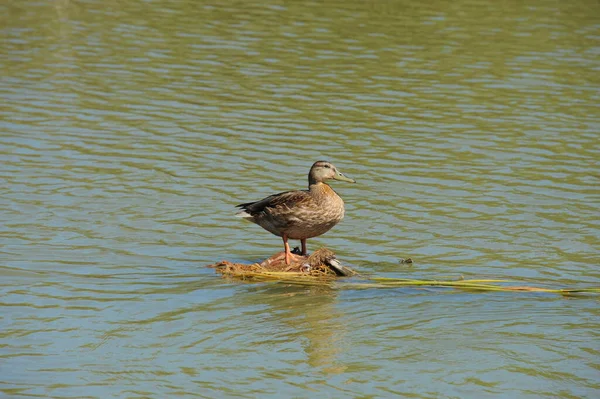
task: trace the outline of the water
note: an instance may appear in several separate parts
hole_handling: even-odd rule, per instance
[[[317,159],[329,159],[359,184],[336,183],[335,188],[346,201],[347,218],[326,235],[308,241],[310,251],[325,244],[360,272],[382,276],[426,278],[491,277],[560,286],[600,286],[599,224],[600,94],[600,7],[595,1],[502,3],[466,1],[447,3],[377,2],[264,2],[260,4],[179,1],[57,2],[20,1],[2,5],[1,84],[0,189],[0,393],[5,397],[99,398],[228,397],[594,398],[600,395],[599,299],[570,299],[544,294],[474,294],[432,289],[336,290],[234,282],[221,279],[204,265],[223,259],[251,263],[282,249],[280,239],[234,217],[234,205],[305,185],[308,168]],[[398,263],[406,256],[416,261],[411,267]]]

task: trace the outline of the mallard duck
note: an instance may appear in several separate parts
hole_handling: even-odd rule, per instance
[[[307,255],[306,239],[322,235],[343,219],[344,215],[344,203],[341,197],[325,182],[331,179],[355,183],[353,179],[347,177],[340,173],[334,165],[326,161],[317,161],[312,166],[308,175],[308,190],[289,191],[269,196],[259,201],[236,205],[241,209],[236,215],[257,224],[273,234],[282,237],[284,245],[285,263],[290,265],[291,255],[288,239],[300,239],[303,257]]]

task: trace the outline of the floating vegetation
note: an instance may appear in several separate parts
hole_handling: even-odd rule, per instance
[[[344,288],[361,289],[371,288],[426,287],[437,287],[452,288],[467,291],[490,292],[532,292],[549,293],[565,295],[584,294],[600,294],[600,288],[548,288],[532,286],[514,285],[504,285],[502,284],[517,283],[509,280],[481,279],[459,280],[442,281],[438,280],[425,280],[372,277],[366,282],[362,282],[343,284]]]
[[[226,261],[222,261],[210,266],[215,268],[217,272],[221,273],[225,276],[247,280],[251,279],[256,281],[273,280],[281,281],[290,279],[295,282],[306,281],[313,281],[317,284],[334,280],[339,276],[352,276],[358,274],[350,268],[341,265],[332,251],[326,248],[321,248],[309,256],[303,256],[292,253],[291,264],[285,264],[285,253],[283,252],[276,254],[260,263],[248,264],[234,263]]]
[[[600,294],[600,288],[551,288],[511,284],[519,284],[515,281],[494,279],[425,280],[398,278],[372,277],[362,276],[352,269],[340,264],[332,250],[321,248],[309,256],[304,256],[293,254],[291,264],[286,265],[284,252],[276,254],[262,262],[251,264],[244,264],[222,261],[210,266],[225,277],[254,281],[268,281],[287,284],[318,286],[325,286],[335,289],[371,289],[410,288],[446,288],[464,291],[479,292],[528,292],[558,294],[567,296],[589,294]],[[361,278],[349,280],[339,277],[355,276]]]

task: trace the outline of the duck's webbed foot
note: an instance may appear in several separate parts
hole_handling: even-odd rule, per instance
[[[285,251],[281,251],[273,255],[269,258],[264,261],[263,263],[268,264],[277,263],[282,262],[280,263],[285,263],[286,257]],[[290,265],[292,263],[302,262],[305,261],[305,257],[303,257],[293,252],[289,254]]]

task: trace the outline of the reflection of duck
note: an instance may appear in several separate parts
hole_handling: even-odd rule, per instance
[[[288,239],[301,239],[302,255],[306,255],[306,239],[322,235],[344,218],[344,202],[325,181],[331,179],[355,183],[356,182],[340,173],[333,164],[325,161],[318,161],[312,165],[308,176],[309,184],[308,190],[290,191],[272,195],[262,200],[238,205],[241,210],[236,215],[259,225],[271,233],[283,238],[286,264],[290,264],[291,254]]]

